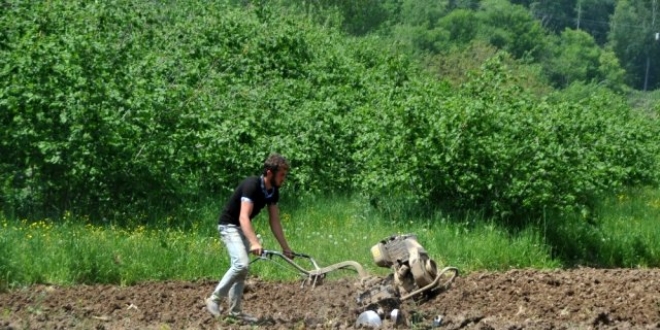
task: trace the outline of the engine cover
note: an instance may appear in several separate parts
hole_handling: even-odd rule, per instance
[[[418,242],[415,234],[405,234],[403,235],[393,235],[382,240],[371,248],[372,257],[378,266],[391,268],[393,272],[389,277],[362,282],[362,292],[358,299],[360,305],[369,309],[380,307],[386,310],[397,308],[401,297],[409,294],[432,283],[437,275],[437,268],[435,262],[429,258],[428,253]]]

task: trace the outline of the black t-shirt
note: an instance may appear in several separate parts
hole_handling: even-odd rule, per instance
[[[253,205],[253,209],[250,215],[250,220],[257,216],[266,205],[276,204],[279,199],[279,192],[278,188],[274,187],[269,191],[266,190],[263,179],[262,177],[253,176],[247,178],[239,184],[225,206],[219,218],[219,224],[232,224],[240,226],[239,219],[242,198],[246,198],[252,201]]]

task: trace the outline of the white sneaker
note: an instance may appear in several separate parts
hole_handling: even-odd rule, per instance
[[[212,296],[206,299],[206,306],[208,311],[215,317],[219,317],[221,314],[221,307],[220,307],[217,299],[213,296]]]

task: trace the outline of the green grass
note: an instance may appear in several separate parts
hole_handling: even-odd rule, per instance
[[[357,261],[373,274],[387,274],[389,270],[375,266],[369,249],[384,238],[394,234],[415,233],[420,243],[440,266],[456,266],[464,273],[481,270],[505,270],[513,268],[532,268],[543,269],[582,265],[606,267],[660,267],[660,192],[656,190],[637,190],[602,200],[597,212],[601,217],[594,223],[580,218],[544,219],[538,226],[514,231],[477,216],[454,219],[439,213],[429,216],[404,216],[405,212],[377,212],[358,199],[334,198],[281,207],[281,217],[290,246],[296,251],[312,255],[321,267],[347,260]],[[94,224],[87,219],[67,214],[61,219],[32,222],[0,218],[0,289],[38,283],[48,283],[64,285],[84,283],[104,283],[128,285],[142,281],[176,279],[182,280],[219,279],[229,264],[216,232],[214,207],[207,207],[194,219],[167,218],[148,226],[136,225],[129,228]],[[299,276],[282,262],[261,262],[253,263],[252,272],[263,278],[273,280],[297,280]],[[268,227],[266,216],[262,214],[253,224],[264,240],[264,248],[280,250]],[[312,265],[303,259],[297,259],[303,267],[311,269]],[[335,272],[329,276],[346,276],[347,272]],[[186,222],[185,226],[177,227],[178,222]]]
[[[600,253],[600,257],[606,265],[611,266],[619,265],[633,267],[660,267],[660,193],[652,190],[638,190],[616,196],[606,200],[601,207],[604,215],[601,226],[603,246]]]
[[[130,230],[106,226],[95,226],[64,218],[62,223],[57,223],[47,220],[29,223],[25,221],[2,221],[3,230],[0,239],[1,249],[5,257],[1,258],[0,273],[6,285],[41,283],[71,284],[78,283],[112,283],[129,285],[139,281],[150,280],[181,279],[195,279],[205,277],[217,270],[217,265],[223,263],[221,246],[217,238],[198,234],[193,231],[186,232],[170,228],[150,229],[140,225]]]

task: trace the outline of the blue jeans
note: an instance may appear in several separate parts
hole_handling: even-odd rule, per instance
[[[245,281],[247,277],[249,269],[249,244],[240,227],[235,225],[219,225],[218,229],[220,237],[226,247],[230,260],[231,265],[214,290],[213,295],[218,299],[227,297],[230,305],[230,313],[241,313],[241,303]]]

